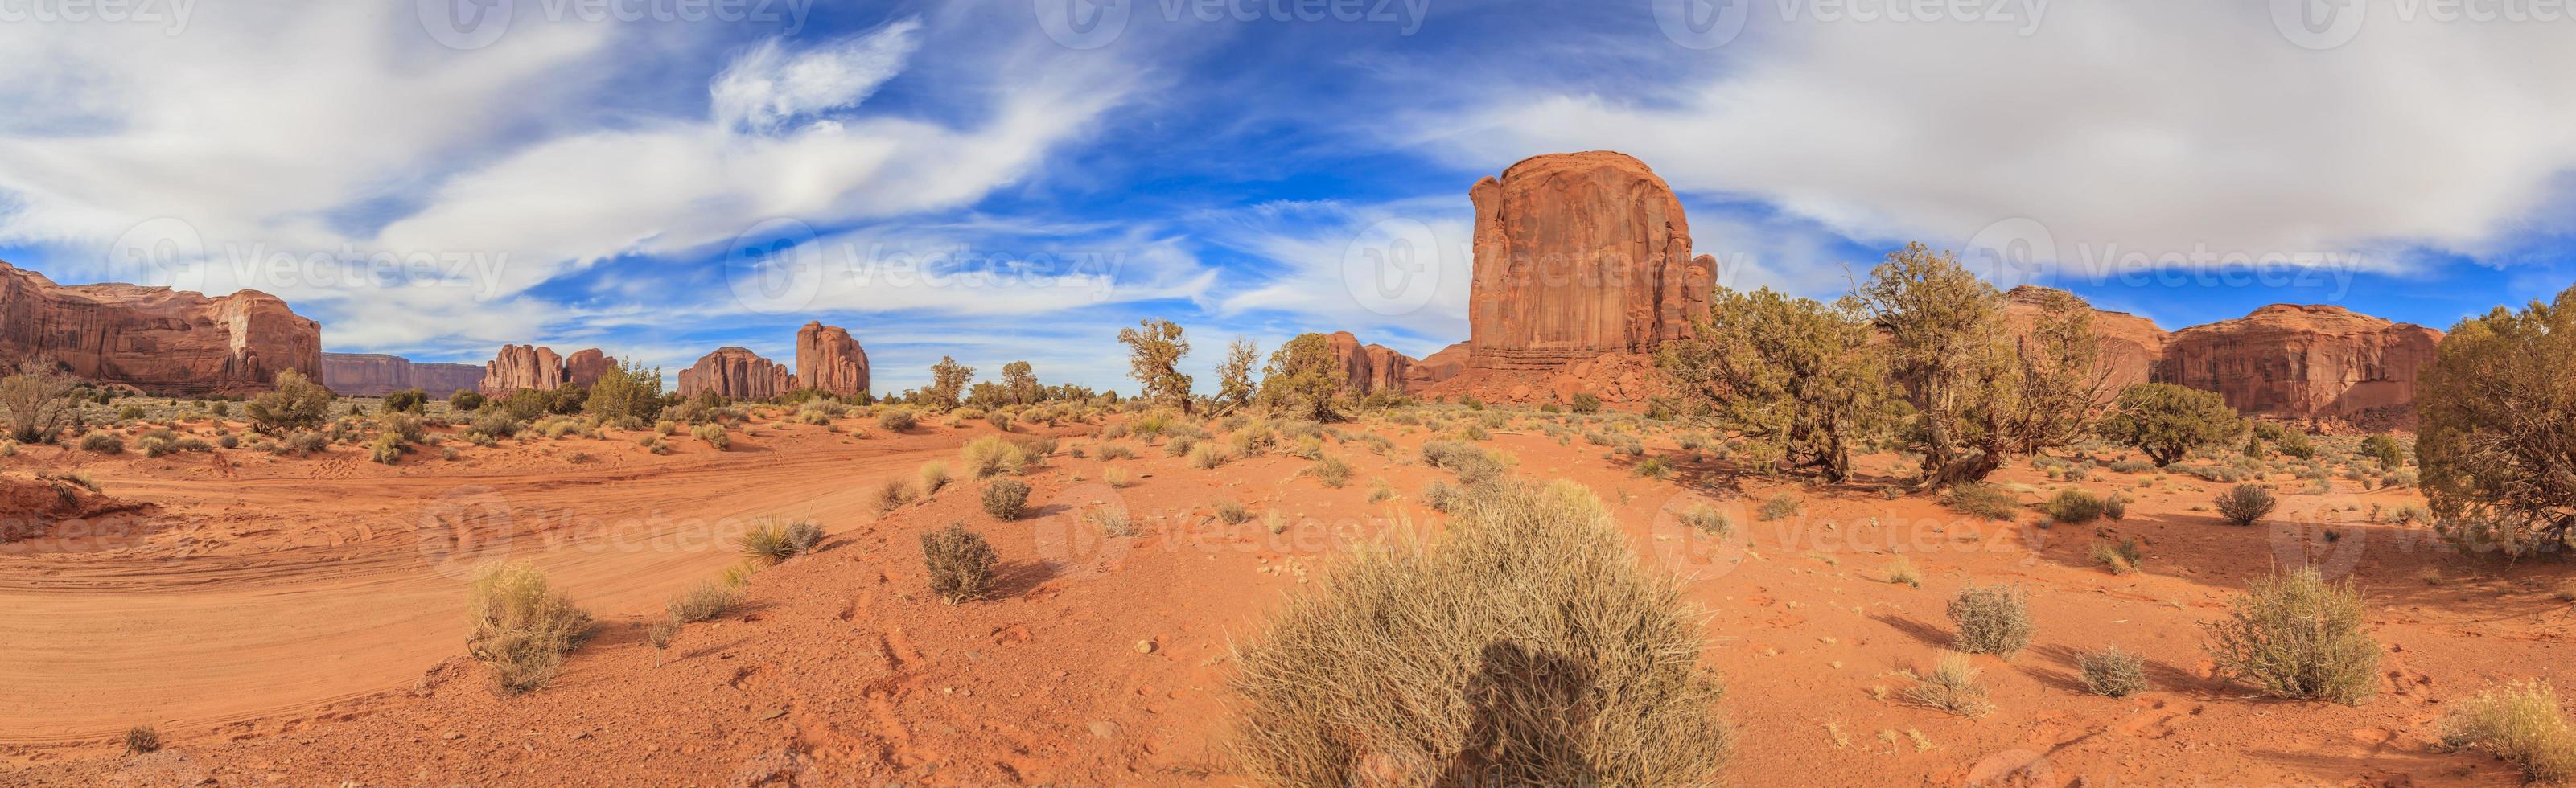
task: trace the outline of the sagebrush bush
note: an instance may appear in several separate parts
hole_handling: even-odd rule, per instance
[[[1732,535],[1733,525],[1723,513],[1706,504],[1699,504],[1681,514],[1680,519],[1685,526],[1710,535],[1723,538]]]
[[[910,410],[901,408],[893,408],[880,413],[877,420],[880,427],[889,431],[899,433],[910,431],[916,427],[918,422],[917,416]]]
[[[1721,692],[1713,674],[1696,663],[1703,646],[1698,620],[1669,574],[1646,572],[1592,494],[1568,481],[1541,488],[1517,484],[1478,485],[1441,541],[1409,540],[1353,556],[1319,588],[1296,592],[1237,655],[1235,749],[1253,782],[1282,785],[1663,785],[1708,783],[1726,760],[1730,734],[1713,707]]]
[[[2027,611],[2025,594],[2018,587],[1998,586],[1972,586],[1962,590],[1948,604],[1947,613],[1959,629],[1956,646],[1958,651],[2010,657],[2028,644],[2033,628]]]
[[[2240,526],[2249,526],[2271,513],[2277,507],[2277,500],[2271,492],[2256,484],[2240,484],[2215,498],[2214,505],[2218,512],[2227,523]]]
[[[1960,513],[1993,520],[2008,520],[2016,518],[2021,509],[2021,504],[2017,495],[1998,486],[1982,483],[1967,483],[1954,486],[1948,491],[1946,504]]]
[[[947,467],[944,463],[934,461],[924,464],[918,471],[922,495],[927,496],[935,493],[946,486],[951,480]]]
[[[1027,467],[1028,457],[1019,447],[997,436],[988,436],[968,442],[961,450],[961,458],[966,468],[978,479],[999,475],[1020,473]]]
[[[2109,508],[2104,499],[2087,491],[2072,488],[2061,490],[2042,507],[2055,521],[2069,525],[2079,526],[2088,524],[2103,517]]]
[[[1220,521],[1231,525],[1246,522],[1251,518],[1248,509],[1242,502],[1228,500],[1220,502],[1215,506],[1215,514]]]
[[[1767,499],[1759,510],[1760,518],[1765,521],[1778,520],[1797,514],[1802,509],[1802,502],[1795,494],[1783,492]]]
[[[881,512],[890,511],[912,501],[915,495],[911,486],[899,479],[891,479],[882,483],[878,491],[878,507]]]
[[[2490,688],[2453,706],[2443,722],[2442,741],[2451,748],[2481,748],[2519,767],[2532,781],[2549,784],[2576,783],[2576,730],[2563,714],[2553,686],[2545,680]]]
[[[159,751],[162,747],[161,739],[156,729],[148,725],[139,725],[129,728],[124,738],[125,752],[127,756],[149,754]]]
[[[725,427],[718,423],[708,423],[692,428],[692,435],[718,451],[725,451],[730,449],[730,437]]]
[[[2127,653],[2114,646],[2100,651],[2083,654],[2078,659],[2078,666],[2087,689],[2093,693],[2115,698],[2122,698],[2145,690],[2148,686],[2142,657]]]
[[[104,454],[120,454],[127,448],[121,437],[107,432],[99,431],[85,434],[78,442],[78,448],[83,451]]]
[[[370,458],[376,463],[389,465],[395,464],[408,449],[398,435],[389,433],[378,436],[370,445]]]
[[[2126,574],[2137,569],[2143,562],[2143,550],[2134,537],[2127,537],[2117,544],[2105,541],[2095,542],[2091,551],[2092,559],[2115,574]]]
[[[1921,587],[1920,572],[1910,558],[1900,555],[1889,560],[1885,566],[1886,581],[1893,584],[1901,584],[1917,588]]]
[[[523,561],[490,564],[479,569],[468,591],[469,654],[493,667],[495,690],[505,697],[540,688],[557,674],[565,656],[585,639],[592,619],[564,593],[551,587],[544,573],[532,564]]]
[[[711,620],[721,616],[735,604],[738,598],[735,591],[723,584],[715,581],[704,581],[666,602],[666,611],[673,620],[690,623]]]
[[[1026,483],[1010,478],[1001,478],[986,484],[980,500],[984,511],[997,519],[1005,521],[1015,520],[1023,513],[1030,489]]]
[[[1310,471],[1323,486],[1330,488],[1339,488],[1347,484],[1352,472],[1347,462],[1338,457],[1326,457],[1317,461],[1310,467]]]
[[[920,538],[932,594],[951,604],[983,598],[989,592],[997,556],[990,544],[980,535],[968,529],[961,523],[953,523],[945,528],[923,533]]]
[[[2204,625],[2209,636],[2205,646],[2221,671],[2268,693],[2286,697],[2356,703],[2375,693],[2381,646],[2367,632],[2363,599],[2349,580],[2339,584],[2330,583],[2313,567],[2302,567],[2286,575],[2277,574],[2253,581],[2245,594],[2234,600],[2229,618]]]
[[[1907,692],[1907,697],[1917,703],[1968,718],[1980,717],[1994,710],[1994,706],[1988,699],[1988,691],[1976,681],[1981,671],[1974,667],[1968,654],[1954,651],[1943,653],[1937,660],[1932,670],[1916,677],[1918,684]]]

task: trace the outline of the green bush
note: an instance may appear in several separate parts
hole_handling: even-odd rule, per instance
[[[2367,633],[2363,598],[2349,581],[2330,585],[2314,567],[2302,567],[2285,576],[2277,574],[2251,582],[2248,591],[2234,601],[2229,619],[2205,624],[2209,639],[2205,645],[2221,672],[2265,692],[2286,697],[2357,703],[2375,692],[2381,646]]]
[[[2014,587],[1997,585],[1982,587],[1972,586],[1964,589],[1949,602],[1947,612],[1958,628],[1957,649],[1962,652],[1992,654],[2008,658],[2028,644],[2032,629],[2023,591]]]
[[[2277,506],[2277,499],[2271,492],[2256,484],[2240,484],[2217,497],[2214,504],[2223,519],[2230,524],[2241,526],[2250,526],[2272,512]]]
[[[120,454],[127,448],[121,436],[102,431],[96,431],[84,435],[78,443],[78,448],[83,451],[104,454]]]
[[[983,537],[967,529],[960,523],[953,523],[945,528],[923,533],[920,538],[932,594],[951,604],[983,598],[990,591],[993,573],[998,560],[995,551]]]
[[[2080,526],[2092,523],[2105,515],[2109,507],[2104,499],[2084,490],[2070,488],[2062,490],[2042,507],[2053,520],[2069,525]]]
[[[452,408],[461,412],[471,412],[480,410],[487,403],[487,398],[481,393],[470,390],[459,390],[454,392],[449,396],[448,401]]]
[[[552,588],[543,572],[527,562],[490,563],[478,571],[468,591],[469,651],[473,657],[494,667],[495,689],[503,695],[514,695],[541,687],[556,675],[565,656],[586,637],[592,619],[562,592]]]
[[[2011,520],[2018,516],[2021,506],[2018,496],[1998,486],[1979,482],[1958,484],[1948,491],[1946,503],[1953,509],[1964,514],[1994,520]]]
[[[2245,430],[2245,420],[2216,393],[2165,383],[2145,383],[2131,386],[2121,392],[2110,415],[2106,416],[2097,429],[2103,438],[2140,449],[2158,466],[2166,466],[2200,448],[2225,445]]]
[[[1596,414],[1602,409],[1602,404],[1598,397],[1588,392],[1578,392],[1569,400],[1569,409],[1576,414]]]
[[[1004,521],[1017,520],[1023,512],[1031,488],[1025,483],[1012,478],[999,478],[985,485],[981,498],[982,507],[987,514]]]
[[[330,391],[294,370],[284,370],[275,375],[270,392],[259,395],[245,406],[246,414],[253,429],[263,435],[278,436],[294,431],[318,428],[329,420],[328,408],[334,397]]]
[[[425,391],[416,388],[387,394],[383,403],[383,409],[389,413],[422,413],[426,408],[429,397]]]

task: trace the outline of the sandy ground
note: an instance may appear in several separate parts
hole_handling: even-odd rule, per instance
[[[0,546],[0,698],[0,784],[594,785],[894,782],[1238,784],[1223,750],[1229,648],[1290,590],[1319,581],[1350,545],[1443,520],[1416,499],[1438,472],[1413,460],[1425,429],[1387,424],[1344,425],[1394,439],[1383,457],[1354,441],[1327,446],[1356,469],[1350,485],[1324,488],[1300,458],[1265,454],[1204,471],[1129,438],[1139,457],[1102,462],[1092,425],[1067,425],[1058,454],[1032,473],[1032,514],[1007,524],[981,513],[972,479],[880,516],[875,486],[937,459],[962,472],[957,447],[993,428],[928,426],[897,437],[855,418],[839,430],[762,422],[724,453],[685,439],[671,456],[648,455],[628,437],[519,442],[380,467],[347,447],[305,460],[234,451],[153,459],[27,448],[0,469],[85,469],[111,495],[156,506],[82,536]],[[2564,563],[2457,557],[2420,527],[2369,524],[2370,510],[2415,500],[2410,491],[2290,493],[2270,523],[2238,529],[2201,510],[2222,486],[2179,475],[2111,473],[2069,485],[2018,462],[1999,476],[2033,502],[2067,485],[2136,498],[2125,521],[2039,528],[2035,512],[2009,524],[1961,517],[1923,496],[1882,497],[1879,478],[1827,489],[1690,461],[1669,481],[1632,476],[1629,458],[1518,426],[1493,431],[1524,477],[1575,479],[1606,499],[1648,565],[1679,571],[1709,616],[1707,660],[1727,674],[1726,712],[1740,730],[1728,782],[1749,785],[2508,784],[2518,777],[2493,757],[2443,751],[2434,733],[2445,704],[2498,680],[2572,677]],[[2385,654],[2380,694],[2358,707],[2265,699],[2211,676],[2199,631],[2250,578],[2303,561],[2359,582]],[[494,697],[462,650],[464,576],[478,560],[533,559],[602,622],[555,685],[513,700]],[[2025,587],[2038,625],[2033,647],[2008,660],[1976,658],[1998,710],[1973,720],[1905,702],[1903,670],[1927,666],[1951,636],[1943,603],[1962,586],[1997,582]],[[659,665],[639,633],[667,597],[735,562],[729,536],[769,514],[817,520],[832,533],[823,549],[759,573],[733,614],[687,628]],[[953,521],[985,532],[1003,557],[994,599],[950,606],[927,595],[917,538]],[[2114,644],[2147,656],[2155,689],[2124,700],[2086,694],[2073,664],[2078,653]],[[2146,544],[2144,571],[2114,576],[2088,559],[2093,542],[2124,537]],[[1721,540],[1681,526],[1678,514],[1704,502],[1728,513],[1737,533]],[[155,724],[170,748],[126,758],[114,742],[136,723]],[[1138,535],[1106,539],[1081,519],[1102,506],[1126,510]],[[1884,581],[1884,564],[1902,554],[1923,570],[1920,589]],[[1763,521],[1761,502],[1787,492],[1803,501],[1798,514]],[[1215,504],[1247,503],[1251,522],[1224,525]],[[1649,452],[1681,456],[1671,437],[1649,430]],[[1876,456],[1864,470],[1892,474],[1899,460]]]

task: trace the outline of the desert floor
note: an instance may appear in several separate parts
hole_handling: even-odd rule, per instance
[[[1201,470],[1141,439],[1102,440],[1100,423],[1019,429],[1061,437],[1056,452],[1030,471],[1032,513],[1008,524],[983,514],[958,449],[995,428],[978,421],[891,434],[857,413],[827,428],[761,416],[723,452],[681,435],[670,455],[649,454],[627,433],[424,451],[387,467],[345,444],[303,459],[235,449],[152,457],[29,446],[0,461],[0,478],[81,470],[111,497],[152,506],[0,546],[0,766],[0,784],[751,784],[793,776],[798,783],[1242,783],[1225,752],[1230,652],[1287,593],[1318,587],[1348,548],[1403,532],[1435,532],[1445,517],[1417,500],[1441,472],[1418,461],[1418,446],[1472,421],[1502,420],[1483,444],[1518,457],[1517,476],[1579,481],[1608,502],[1645,564],[1678,572],[1707,615],[1707,662],[1723,670],[1737,745],[1726,782],[1749,785],[2511,784],[2520,776],[2495,758],[2439,746],[2444,705],[2500,680],[2572,679],[2570,566],[2455,555],[2422,526],[2377,523],[2416,493],[2275,475],[2284,505],[2266,524],[2234,528],[2206,509],[2223,485],[2176,473],[2092,471],[2077,483],[2017,461],[1996,479],[2032,504],[2067,486],[2130,497],[2125,520],[2048,527],[2035,509],[2007,522],[1960,516],[1929,496],[1884,494],[1902,458],[1869,457],[1863,481],[1826,489],[1679,449],[1675,426],[1628,417],[1491,416],[1445,407],[1420,410],[1448,430],[1375,418],[1340,425],[1323,450],[1354,466],[1350,483],[1327,488],[1302,458],[1276,451]],[[2379,695],[2358,706],[2267,699],[2212,676],[2200,631],[2255,576],[2303,562],[2358,582],[2385,653]],[[555,684],[519,698],[497,698],[463,648],[466,577],[480,561],[532,559],[600,620]],[[2002,583],[2030,591],[2035,644],[2011,659],[1976,658],[1998,710],[1973,720],[1906,702],[1904,691],[1950,640],[1944,602],[1964,586]],[[830,533],[822,549],[758,572],[732,614],[687,627],[660,662],[639,633],[669,597],[739,561],[729,539],[766,515],[815,520]],[[984,532],[1002,554],[999,593],[983,602],[947,605],[927,593],[917,537],[954,521]],[[2085,693],[2074,659],[2109,644],[2146,655],[2154,689],[2122,700]],[[939,460],[962,478],[929,498],[881,513],[877,488]],[[1634,474],[1637,458],[1586,440],[1589,430],[1631,435],[1678,466],[1668,480]],[[2141,571],[2115,575],[2090,559],[2095,543],[2125,537],[2146,545]],[[121,755],[124,730],[153,724],[169,747],[148,756]],[[1732,535],[1688,529],[1678,515],[1704,503],[1728,514]],[[1125,510],[1138,534],[1108,539],[1087,517],[1100,508]],[[1884,567],[1900,554],[1922,569],[1921,588],[1886,582]],[[1214,514],[1224,500],[1247,504],[1252,519],[1230,526]],[[1765,519],[1763,504],[1785,493],[1799,511]],[[198,419],[181,432],[240,431]],[[1138,456],[1100,460],[1113,441]]]

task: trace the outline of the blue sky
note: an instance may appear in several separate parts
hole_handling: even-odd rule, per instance
[[[2475,21],[2394,3],[2353,0],[2325,25],[2281,21],[2270,3],[1802,0],[1381,1],[1027,0],[815,4],[492,1],[470,25],[475,1],[161,6],[159,18],[0,19],[0,217],[0,258],[66,282],[133,281],[209,291],[265,289],[324,323],[326,349],[480,363],[504,342],[593,347],[677,369],[724,344],[790,360],[794,328],[813,318],[849,328],[869,350],[880,389],[917,386],[942,354],[987,371],[1028,359],[1043,378],[1128,389],[1116,328],[1163,316],[1189,328],[1202,374],[1237,335],[1269,347],[1302,330],[1347,330],[1419,357],[1465,337],[1469,186],[1530,154],[1608,148],[1641,157],[1682,193],[1699,251],[1719,257],[1724,283],[1826,297],[1908,239],[1962,251],[2000,284],[2049,283],[2177,329],[2279,302],[2324,303],[2439,328],[2492,306],[2548,296],[2576,281],[2568,222],[2576,155],[2576,20]],[[1391,258],[1413,266],[1372,293],[1365,274]]]

